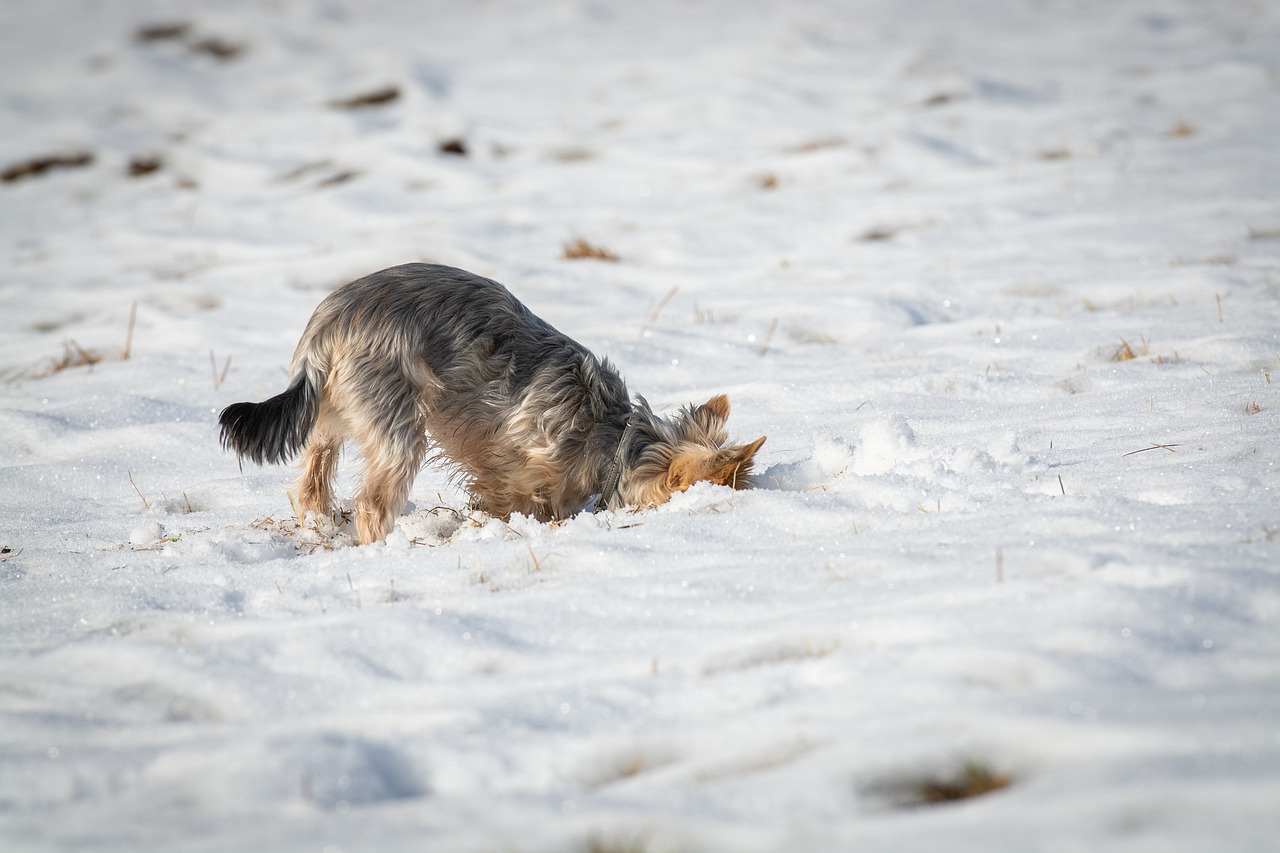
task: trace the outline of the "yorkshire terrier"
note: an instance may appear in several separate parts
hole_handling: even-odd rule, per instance
[[[220,415],[222,445],[257,464],[286,462],[303,450],[303,473],[295,486],[298,508],[324,517],[336,511],[333,488],[339,453],[347,437],[359,443],[365,465],[363,482],[355,501],[355,523],[361,545],[385,539],[428,452],[454,465],[476,508],[503,519],[517,512],[545,521],[567,518],[595,503],[596,509],[656,506],[701,480],[742,489],[750,486],[753,457],[766,438],[744,445],[725,445],[729,402],[723,394],[667,418],[656,415],[641,396],[632,401],[617,369],[535,315],[500,283],[445,265],[405,264],[365,276],[330,293],[314,311],[293,356],[290,386],[265,402],[230,404]]]

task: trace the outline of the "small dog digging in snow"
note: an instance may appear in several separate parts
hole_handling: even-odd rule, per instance
[[[258,464],[286,462],[303,450],[303,473],[295,487],[300,511],[330,516],[336,509],[333,487],[339,453],[348,436],[359,444],[365,461],[364,481],[355,502],[357,534],[362,545],[385,539],[429,450],[457,466],[477,509],[504,518],[517,511],[544,521],[571,517],[598,495],[597,508],[652,507],[701,480],[743,489],[750,485],[752,462],[765,437],[746,445],[725,445],[729,400],[722,394],[667,419],[654,414],[643,397],[630,401],[626,385],[613,366],[533,314],[501,284],[455,268],[408,263],[372,274],[339,288],[322,301],[308,323],[293,357],[291,382],[286,391],[261,403],[234,403],[220,414],[223,446]]]

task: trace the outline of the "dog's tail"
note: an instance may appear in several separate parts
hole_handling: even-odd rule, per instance
[[[317,420],[324,374],[303,360],[297,367],[290,385],[284,392],[260,403],[243,402],[229,405],[220,413],[221,439],[224,448],[235,451],[241,460],[248,459],[258,464],[289,462],[304,444]]]

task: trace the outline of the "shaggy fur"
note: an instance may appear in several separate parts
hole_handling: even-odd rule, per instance
[[[268,401],[229,405],[220,416],[223,446],[258,464],[286,462],[303,451],[303,473],[295,488],[300,509],[327,516],[337,508],[333,488],[339,452],[348,437],[358,443],[365,461],[364,480],[355,501],[357,531],[362,545],[385,538],[404,505],[413,480],[429,451],[455,465],[477,508],[504,518],[517,511],[545,521],[577,514],[597,495],[607,507],[657,505],[702,479],[743,489],[749,485],[753,457],[765,438],[746,445],[725,445],[729,400],[723,395],[683,409],[672,419],[656,416],[642,397],[633,401],[614,367],[537,317],[498,283],[455,268],[408,263],[366,276],[334,291],[315,310],[294,353],[290,387]]]

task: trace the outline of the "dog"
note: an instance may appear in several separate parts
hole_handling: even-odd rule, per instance
[[[742,489],[750,486],[753,460],[765,437],[744,445],[726,443],[727,395],[685,407],[669,418],[656,415],[642,396],[632,399],[617,369],[541,319],[496,281],[451,267],[416,263],[387,268],[341,286],[319,303],[295,350],[288,389],[267,401],[235,403],[222,410],[219,420],[223,447],[257,464],[289,462],[301,449],[304,469],[294,491],[299,511],[331,516],[337,507],[333,489],[339,454],[348,437],[360,445],[366,470],[355,503],[355,523],[360,544],[384,540],[406,502],[412,482],[427,456],[450,463],[471,497],[471,507],[504,519],[517,512],[544,522],[567,518],[587,508],[594,496],[596,509],[657,506],[700,480]]]

